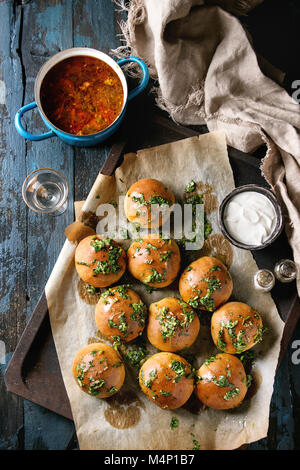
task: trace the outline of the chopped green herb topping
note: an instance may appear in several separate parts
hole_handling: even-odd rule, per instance
[[[200,446],[199,442],[195,439],[194,438],[193,443],[194,446],[192,450],[200,450]]]
[[[160,394],[165,397],[168,397],[172,395],[171,392],[166,392],[162,390],[160,390]]]
[[[195,313],[191,310],[183,307],[184,320],[181,320],[174,315],[167,307],[162,307],[164,308],[159,309],[159,312],[156,318],[158,319],[161,326],[161,333],[164,343],[169,338],[175,335],[177,329],[182,329],[180,330],[187,329],[193,321],[195,317]],[[186,305],[185,303],[182,304]]]
[[[215,265],[209,270],[213,272],[216,271],[221,271],[221,267],[219,265]]]
[[[212,356],[208,358],[205,360],[205,365],[208,366],[211,362],[215,362],[216,358],[216,356]]]
[[[101,388],[106,384],[105,380],[101,379],[96,380],[92,379],[88,389],[88,393],[94,396],[98,396],[101,391]]]
[[[171,256],[173,252],[174,251],[169,250],[159,254],[160,260],[162,262],[167,261]]]
[[[118,247],[110,245],[110,246],[108,250],[108,260],[106,261],[96,261],[96,266],[93,270],[95,277],[99,274],[104,274],[115,273],[119,272],[121,268],[118,264],[118,261],[123,251],[122,247]]]
[[[218,380],[214,375],[211,380],[213,383],[219,387],[228,387],[235,386],[229,382],[226,376],[220,375]]]
[[[114,364],[111,366],[115,368],[121,367],[120,366],[124,363],[120,362],[119,362]]]
[[[179,422],[178,418],[173,416],[171,419],[170,426],[171,430],[175,430],[173,429],[178,428],[179,424]]]
[[[186,193],[190,193],[194,191],[195,191],[196,187],[196,183],[192,180],[186,185],[185,190]]]
[[[176,360],[172,360],[170,367],[175,372],[177,376],[174,380],[175,383],[179,382],[179,381],[186,373],[186,367],[185,363]]]
[[[126,285],[121,285],[114,289],[118,292],[118,293],[122,299],[127,299],[129,298],[128,291],[131,287],[131,285],[129,284],[124,284]]]
[[[228,332],[230,338],[233,340],[235,339],[237,335],[236,334],[235,327],[237,326],[238,322],[238,320],[234,321],[230,320],[226,323],[223,322],[225,321],[221,321],[221,324],[222,328],[226,328]]]
[[[151,274],[150,274],[144,279],[144,283],[160,283],[164,281],[165,281],[165,277],[166,271],[164,268],[163,273],[159,273],[155,268],[151,268]]]
[[[92,242],[91,240],[90,245],[94,248],[95,252],[99,252],[100,250],[104,250],[111,245],[112,241],[111,239],[98,239],[93,237]]]
[[[131,304],[132,310],[133,308],[133,313],[131,314],[131,318],[133,321],[137,321],[139,326],[143,326],[145,324],[147,313],[147,308],[145,304],[141,301],[140,303],[135,303]]]
[[[125,359],[130,363],[133,368],[139,369],[145,361],[148,354],[148,352],[144,345],[134,345],[132,348],[127,350],[125,355]]]
[[[86,290],[89,294],[94,295],[100,293],[100,289],[91,285],[87,284],[85,284],[85,288]]]
[[[246,337],[246,332],[244,329],[239,331],[235,341],[233,343],[234,348],[235,348],[237,353],[239,354],[240,353],[245,349],[247,345],[245,335]]]
[[[160,196],[156,195],[151,196],[148,200],[149,201],[146,201],[143,194],[141,193],[140,192],[139,196],[131,196],[132,200],[137,203],[141,205],[160,205],[158,206],[166,205],[170,206],[172,205],[172,201],[170,201]]]
[[[149,379],[146,381],[144,381],[145,386],[150,389],[151,389],[152,386],[154,381],[157,377],[157,371],[158,370],[154,369],[150,371],[149,375]]]
[[[161,206],[166,205],[170,206],[172,205],[172,201],[170,201],[160,196],[156,195],[152,196],[151,196],[148,201],[148,204],[153,205],[157,205]]]
[[[219,349],[224,351],[226,348],[226,343],[224,341],[223,336],[224,332],[224,328],[222,327],[221,327],[218,333],[218,337],[217,346]]]
[[[151,294],[152,292],[157,290],[156,288],[146,285],[145,284],[145,288],[147,292],[147,293]]]
[[[225,393],[227,394],[224,395],[224,399],[227,401],[231,399],[232,399],[238,395],[239,395],[240,391],[240,389],[236,387],[236,388],[233,389]]]
[[[253,380],[253,378],[251,374],[249,374],[247,375],[246,384],[246,385],[248,389],[251,385]]]
[[[268,329],[266,328],[261,327],[263,326],[258,326],[258,330],[254,338],[254,340],[255,344],[256,344],[262,341],[263,337],[264,334],[267,333]]]
[[[205,307],[206,310],[211,311],[215,310],[215,304],[212,295],[216,290],[220,290],[222,287],[220,280],[214,276],[211,277],[200,279],[200,281],[204,281],[208,283],[207,289],[207,293],[203,296],[201,296],[202,292],[199,290],[195,289],[197,295],[193,297],[188,301],[189,305],[194,308],[198,308],[201,306]]]
[[[244,352],[241,354],[240,359],[244,366],[250,368],[252,365],[256,357],[256,355],[254,351],[252,350],[248,350]]]

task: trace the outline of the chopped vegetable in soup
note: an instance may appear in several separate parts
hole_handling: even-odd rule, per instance
[[[97,133],[107,128],[120,114],[123,104],[123,88],[117,73],[107,64],[99,59],[88,56],[76,56],[64,60],[55,65],[46,75],[41,85],[41,102],[43,110],[50,122],[63,131],[78,135],[85,135]]]

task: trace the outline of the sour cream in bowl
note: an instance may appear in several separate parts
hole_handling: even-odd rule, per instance
[[[243,249],[256,250],[262,249],[269,245],[278,237],[282,230],[283,226],[283,218],[281,208],[273,192],[268,189],[255,185],[251,184],[243,186],[237,188],[227,195],[221,204],[219,210],[219,224],[222,232],[229,240],[233,244]]]

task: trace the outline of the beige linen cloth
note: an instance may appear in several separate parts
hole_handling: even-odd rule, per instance
[[[70,232],[45,288],[52,330],[63,378],[70,402],[81,449],[193,449],[193,439],[198,441],[201,449],[232,449],[266,436],[269,422],[269,409],[283,328],[283,324],[270,294],[254,290],[253,275],[258,269],[251,252],[233,247],[219,232],[217,217],[219,203],[234,187],[234,180],[227,153],[226,139],[222,130],[156,147],[140,150],[135,154],[125,155],[123,163],[111,177],[99,174],[82,208],[80,216],[82,220],[95,214],[99,205],[113,200],[118,201],[136,180],[149,177],[160,179],[174,192],[176,199],[182,199],[185,186],[193,179],[197,184],[197,190],[203,194],[205,209],[213,230],[201,250],[187,253],[183,258],[182,269],[192,260],[204,255],[218,256],[229,267],[234,286],[232,299],[248,303],[261,313],[264,325],[269,329],[262,343],[255,346],[257,356],[253,371],[255,388],[239,408],[227,411],[219,411],[203,407],[198,399],[193,395],[185,406],[177,410],[162,410],[147,399],[138,387],[136,373],[126,362],[126,378],[124,386],[115,396],[105,400],[97,399],[81,391],[72,374],[72,363],[77,352],[88,343],[99,341],[94,317],[96,298],[83,296],[83,285],[75,269],[74,256],[76,244],[69,241],[88,235],[77,229],[89,230],[77,221],[71,237]],[[196,357],[194,366],[198,368],[206,358],[217,352],[210,335],[210,314],[201,315],[201,327],[199,336],[188,352]],[[126,273],[120,281],[120,285],[129,281],[147,305],[166,297],[178,295],[178,279],[171,285],[148,294],[144,286]],[[179,427],[171,431],[170,422],[174,415],[179,419]],[[118,209],[122,221],[126,220],[123,205],[119,204]],[[146,342],[147,351],[151,354],[158,351]],[[131,243],[124,240],[120,244],[125,248]],[[124,222],[119,225],[124,228]]]
[[[121,25],[125,39],[125,45],[114,52],[120,57],[130,54],[139,56],[148,63],[152,77],[158,80],[159,85],[155,90],[158,105],[169,112],[172,118],[179,123],[189,125],[206,123],[210,131],[223,129],[231,146],[246,152],[251,152],[264,143],[267,145],[267,152],[262,164],[263,174],[274,190],[288,216],[286,229],[296,263],[300,265],[300,107],[280,86],[263,74],[245,31],[237,18],[217,6],[210,6],[214,2],[234,13],[245,13],[261,2],[253,0],[244,1],[224,0],[203,2],[203,0],[132,0],[129,7],[119,2],[122,7],[128,9],[128,21]],[[300,292],[300,282],[298,278],[298,292]]]

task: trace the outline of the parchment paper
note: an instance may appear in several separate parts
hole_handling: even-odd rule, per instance
[[[255,346],[257,357],[253,371],[256,393],[239,407],[230,411],[217,411],[206,408],[193,396],[183,408],[176,410],[162,410],[149,401],[140,390],[133,370],[128,367],[125,384],[120,392],[107,400],[98,399],[81,392],[72,375],[72,362],[77,351],[90,342],[98,340],[94,318],[94,305],[89,305],[79,296],[78,285],[79,279],[74,266],[75,245],[67,240],[62,250],[46,287],[46,292],[53,334],[64,381],[70,401],[80,447],[82,449],[193,449],[193,438],[198,441],[201,449],[232,449],[267,436],[269,409],[282,334],[283,325],[270,294],[258,292],[253,285],[253,275],[258,268],[250,252],[233,247],[219,233],[217,222],[217,205],[234,186],[233,175],[228,158],[225,135],[221,132],[214,132],[197,137],[193,137],[169,144],[144,150],[125,156],[122,166],[110,177],[99,174],[83,208],[84,213],[95,211],[99,203],[108,202],[125,194],[132,183],[140,178],[151,177],[159,179],[172,189],[176,197],[182,198],[186,184],[193,179],[204,192],[205,207],[214,230],[201,251],[192,253],[193,259],[205,254],[217,255],[229,265],[234,284],[233,298],[248,303],[261,313],[264,323],[269,329],[262,343]],[[197,356],[196,366],[200,366],[207,356],[216,352],[209,333],[209,313],[206,321],[201,323],[200,336],[190,351]],[[178,280],[174,286],[148,293],[143,285],[135,283],[133,288],[138,290],[146,304],[170,295],[178,295]],[[179,427],[171,431],[170,422],[173,415],[179,419]],[[126,276],[124,282],[129,282]]]

